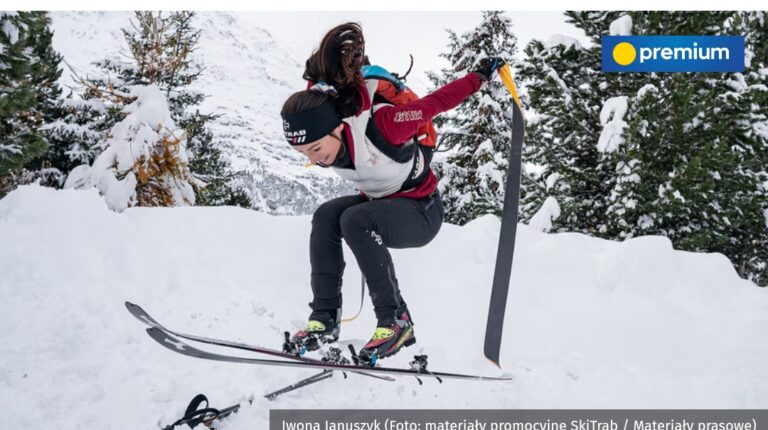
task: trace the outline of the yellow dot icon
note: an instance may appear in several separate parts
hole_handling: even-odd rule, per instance
[[[616,63],[620,65],[625,66],[631,64],[635,60],[636,56],[636,51],[635,47],[631,44],[627,42],[621,42],[614,47],[613,52],[613,58]]]

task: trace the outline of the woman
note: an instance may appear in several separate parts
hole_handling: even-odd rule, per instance
[[[500,58],[484,58],[474,71],[417,101],[396,106],[374,102],[377,81],[365,82],[359,72],[364,60],[364,40],[357,24],[345,24],[330,31],[323,40],[319,51],[308,60],[306,78],[317,81],[325,78],[337,84],[339,88],[324,83],[294,94],[284,103],[281,113],[285,136],[289,144],[316,165],[331,168],[343,178],[354,182],[360,191],[359,195],[340,197],[322,204],[313,215],[310,242],[311,282],[313,297],[308,325],[292,337],[293,344],[313,351],[322,344],[338,341],[342,302],[341,285],[345,265],[341,243],[342,237],[353,252],[367,283],[378,322],[374,334],[358,355],[359,359],[370,364],[396,353],[403,347],[415,343],[412,317],[402,296],[388,248],[408,248],[425,246],[437,235],[443,220],[443,208],[437,188],[438,179],[429,166],[430,150],[411,143],[417,128],[438,114],[452,109],[478,90],[504,64]]]

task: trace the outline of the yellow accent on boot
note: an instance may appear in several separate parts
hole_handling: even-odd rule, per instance
[[[397,348],[399,348],[407,341],[414,336],[412,334],[413,330],[412,326],[409,326],[406,332],[397,343]]]
[[[388,328],[384,327],[377,327],[371,340],[372,341],[391,338],[393,335],[394,337],[394,331]]]
[[[322,322],[314,320],[310,320],[307,325],[306,330],[308,332],[322,332],[326,330],[326,327]]]

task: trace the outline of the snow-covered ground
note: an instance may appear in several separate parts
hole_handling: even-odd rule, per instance
[[[203,392],[220,408],[243,400],[242,410],[224,423],[227,430],[265,428],[271,408],[761,408],[768,397],[768,347],[764,332],[768,322],[768,291],[740,279],[724,256],[674,251],[664,237],[641,237],[620,244],[575,234],[544,234],[520,225],[499,371],[482,357],[482,343],[499,223],[495,217],[483,217],[463,227],[445,225],[436,239],[423,249],[394,251],[401,287],[415,318],[418,343],[386,363],[403,367],[414,353],[428,353],[433,370],[513,375],[513,383],[426,380],[422,387],[411,377],[388,382],[352,375],[346,380],[338,376],[270,403],[260,396],[312,373],[308,370],[271,368],[203,361],[174,354],[148,338],[143,326],[123,308],[126,300],[140,304],[167,326],[193,333],[279,347],[283,331],[304,325],[310,299],[308,255],[309,216],[274,216],[231,207],[130,208],[119,214],[110,211],[96,191],[55,190],[27,185],[0,201],[0,410],[6,411],[0,427],[19,429],[153,429],[175,421],[195,394]],[[343,326],[342,337],[361,344],[372,332],[375,322],[368,302],[361,318]],[[356,311],[360,274],[348,249],[344,314]]]

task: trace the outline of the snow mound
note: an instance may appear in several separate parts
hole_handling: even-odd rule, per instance
[[[388,382],[352,375],[347,379],[338,376],[270,403],[261,397],[265,393],[310,375],[311,371],[208,362],[177,355],[154,343],[124,307],[124,300],[138,303],[168,327],[203,335],[279,347],[283,331],[300,327],[308,317],[310,294],[308,258],[309,216],[274,216],[232,207],[129,208],[119,214],[110,211],[96,191],[56,190],[25,185],[0,200],[0,256],[1,346],[0,407],[16,412],[4,417],[7,428],[68,428],[113,429],[159,428],[178,419],[194,394],[205,393],[215,407],[244,402],[240,412],[224,422],[226,430],[266,428],[270,408],[401,408],[542,408],[760,408],[768,394],[768,347],[763,336],[768,320],[768,291],[739,278],[724,255],[676,252],[665,237],[642,237],[619,243],[573,234],[544,234],[522,224],[519,228],[501,356],[503,372],[516,378],[512,383],[418,382],[408,378]],[[393,251],[399,281],[414,318],[418,343],[386,363],[405,367],[413,354],[428,353],[432,369],[499,375],[482,355],[483,335],[500,224],[498,218],[486,215],[462,227],[446,225],[428,247]],[[355,314],[361,276],[352,255],[345,247],[344,317]],[[342,336],[359,346],[370,336],[376,323],[367,298],[362,317],[342,327]]]

